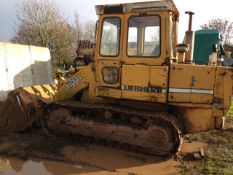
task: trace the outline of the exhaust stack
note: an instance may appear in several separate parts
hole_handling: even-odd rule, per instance
[[[188,45],[189,47],[189,49],[187,53],[186,54],[185,59],[185,63],[187,64],[191,64],[193,62],[193,58],[194,42],[194,37],[195,33],[196,32],[192,31],[192,16],[196,13],[194,13],[190,11],[187,11],[184,13],[189,15],[189,20],[188,31],[185,32],[185,39],[184,43]]]

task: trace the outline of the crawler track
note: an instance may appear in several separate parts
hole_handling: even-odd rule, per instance
[[[156,155],[173,155],[179,150],[182,139],[181,136],[181,130],[177,119],[171,114],[164,112],[158,112],[141,110],[108,104],[90,104],[73,101],[64,101],[51,104],[46,108],[47,114],[44,121],[45,121],[47,129],[56,134],[64,133],[68,133],[80,135],[103,140],[107,143],[112,142],[116,142],[121,145],[130,149],[138,150]]]

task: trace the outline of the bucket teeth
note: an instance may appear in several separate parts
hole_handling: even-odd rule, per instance
[[[46,84],[44,85],[40,85],[22,88],[22,87],[9,92],[7,99],[4,103],[0,111],[0,125],[1,129],[11,131],[23,131],[30,127],[32,123],[36,121],[38,119],[37,115],[35,115],[41,106],[41,104],[46,104],[52,102],[52,101],[57,89],[55,85]]]

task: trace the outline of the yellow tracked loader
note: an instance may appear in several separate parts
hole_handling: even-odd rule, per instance
[[[88,44],[84,47],[80,47],[79,56],[75,61],[75,65],[80,61],[84,65],[70,69],[70,78],[64,79],[59,72],[57,75],[58,85],[41,85],[24,88],[20,88],[10,92],[4,107],[1,112],[1,127],[13,131],[22,131],[29,127],[35,122],[40,122],[42,127],[55,134],[64,133],[75,134],[101,140],[107,143],[117,143],[129,148],[157,155],[169,155],[174,154],[179,150],[182,139],[182,134],[191,133],[224,128],[224,118],[231,104],[232,88],[232,68],[217,66],[195,65],[192,60],[193,44],[193,33],[191,27],[193,13],[189,12],[190,18],[189,32],[187,30],[184,44],[177,44],[177,26],[179,18],[179,13],[174,3],[170,0],[158,1],[96,6],[96,12],[99,17],[97,23],[95,44]]]

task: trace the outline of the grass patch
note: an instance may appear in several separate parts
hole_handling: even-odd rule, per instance
[[[233,165],[232,167],[233,161],[233,132],[231,131],[211,131],[208,135],[208,133],[203,134],[203,136],[201,136],[211,144],[210,148],[206,151],[206,157],[204,161],[203,174],[215,174],[228,175],[233,174]]]
[[[230,130],[224,130],[212,131],[199,134],[199,139],[204,141],[210,144],[210,145],[206,151],[205,149],[205,157],[203,160],[197,161],[190,159],[192,160],[181,160],[182,162],[182,174],[187,175],[195,175],[199,174],[210,175],[232,175],[233,173],[233,130],[229,129]]]
[[[233,121],[233,105],[231,105],[231,106],[227,114],[227,118],[232,121]],[[233,104],[233,100],[232,103],[231,104]]]
[[[210,145],[206,151],[205,149],[205,158],[199,161],[191,160],[193,159],[187,160],[181,158],[182,165],[181,166],[182,170],[182,174],[187,175],[197,175],[201,174],[208,175],[233,175],[233,127],[232,129],[233,123],[233,106],[232,104],[227,114],[227,120],[230,124],[231,128],[230,128],[226,130],[215,130],[198,134],[195,134],[195,140],[201,140],[208,143]],[[233,105],[233,100],[232,103]]]

